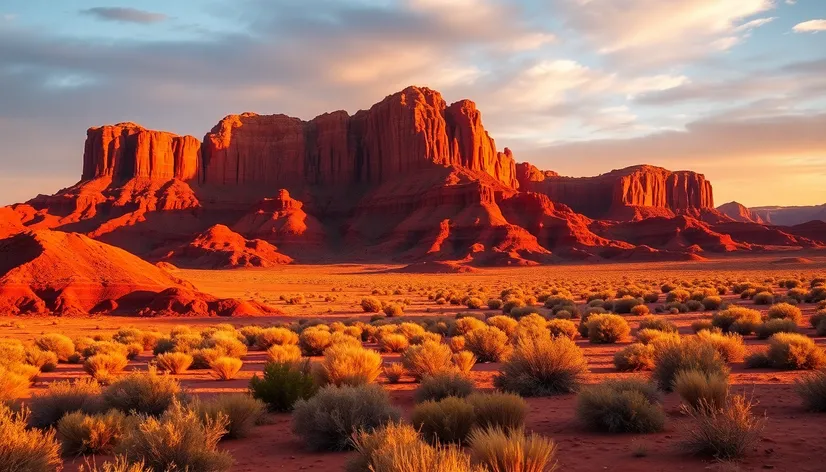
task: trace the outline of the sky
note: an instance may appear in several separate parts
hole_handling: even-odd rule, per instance
[[[132,1],[78,0],[2,0],[0,12],[0,204],[16,203],[72,185],[80,177],[86,128],[125,121],[200,138],[225,115],[250,111],[263,114],[282,113],[306,119],[337,109],[356,112],[411,84],[440,90],[448,103],[468,97],[478,104],[485,126],[500,148],[510,147],[517,159],[564,175],[587,176],[641,163],[704,173],[714,186],[716,205],[735,200],[748,206],[826,204],[826,0],[154,0]]]

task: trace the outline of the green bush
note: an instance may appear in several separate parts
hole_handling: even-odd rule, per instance
[[[427,401],[416,405],[411,415],[411,422],[420,432],[426,440],[436,443],[455,443],[460,444],[464,442],[474,425],[475,421],[474,407],[462,399],[454,397],[448,397],[439,401]]]
[[[419,345],[414,345],[405,350],[402,355],[402,363],[412,377],[418,380],[428,375],[434,375],[451,368],[452,352],[449,346],[439,342],[433,341],[427,341]]]
[[[715,347],[696,338],[687,338],[679,342],[671,341],[660,344],[655,351],[655,364],[652,373],[652,378],[661,390],[672,391],[677,373],[684,370],[696,370],[709,375],[719,374],[727,377],[729,370],[725,361]]]
[[[255,373],[250,381],[249,389],[252,396],[264,402],[270,410],[280,412],[291,411],[298,400],[307,399],[313,396],[318,389],[310,370],[309,362],[296,363],[292,362],[278,363],[269,361],[264,367],[262,379]]]
[[[533,433],[528,435],[521,429],[504,430],[500,428],[478,429],[472,431],[468,440],[472,461],[486,471],[495,472],[554,472],[557,468],[556,454],[557,450],[555,443],[551,440]]]
[[[60,446],[56,440],[54,430],[27,429],[27,411],[14,412],[4,405],[0,403],[0,456],[0,470],[14,472],[53,472],[61,469]]]
[[[719,408],[723,407],[729,392],[729,386],[728,377],[720,373],[707,373],[695,370],[684,370],[677,373],[674,382],[674,388],[686,404],[690,407],[695,409],[700,407],[704,404]]]
[[[628,380],[621,382],[614,382],[608,381],[601,384],[584,388],[577,396],[576,415],[586,426],[597,431],[613,433],[648,433],[662,431],[665,421],[665,413],[659,404],[651,400],[653,387],[646,382]]]
[[[208,399],[194,402],[194,408],[201,417],[209,418],[213,422],[219,422],[222,416],[226,418],[227,422],[226,428],[227,432],[225,437],[231,439],[247,437],[252,429],[264,416],[267,406],[264,402],[245,393],[233,393],[217,395]]]
[[[587,370],[587,362],[580,348],[569,338],[541,338],[527,337],[519,340],[511,356],[502,364],[500,373],[494,377],[494,385],[503,391],[516,393],[523,396],[548,396],[578,391]]]
[[[57,431],[63,453],[67,455],[110,454],[120,443],[127,429],[127,420],[124,414],[115,410],[112,410],[104,414],[90,415],[77,411],[64,415],[57,424]]]
[[[158,416],[165,412],[169,406],[181,396],[180,384],[173,378],[167,375],[159,375],[153,370],[146,372],[134,372],[113,382],[102,392],[106,405],[125,413],[134,412],[147,415]]]
[[[795,387],[797,394],[801,397],[804,406],[807,410],[817,412],[826,412],[826,370],[820,370],[805,375],[795,380]]]
[[[817,369],[826,367],[826,354],[823,349],[816,345],[812,339],[804,335],[791,333],[778,333],[769,338],[769,348],[767,354],[773,367],[780,369],[789,369],[804,370]]]
[[[447,397],[465,397],[471,394],[474,390],[474,386],[473,381],[463,374],[455,371],[445,371],[425,376],[419,386],[414,392],[414,398],[417,403],[428,401],[438,401]]]
[[[651,370],[654,366],[654,353],[655,349],[652,344],[633,343],[621,349],[614,354],[613,361],[616,368],[620,371],[630,371]]]
[[[92,379],[79,379],[75,381],[57,381],[50,383],[45,391],[33,396],[29,401],[29,406],[31,413],[28,418],[32,427],[45,428],[55,425],[62,417],[68,413],[77,411],[89,414],[100,413],[105,409],[101,396],[101,389],[99,384]]]
[[[474,393],[466,397],[465,401],[473,407],[476,427],[487,428],[498,427],[506,429],[521,429],[524,425],[528,410],[528,405],[523,398],[515,394],[496,392],[491,393]]]
[[[328,386],[323,388],[314,396],[306,400],[302,399],[296,402],[293,417],[293,432],[301,438],[310,450],[317,451],[327,450],[334,451],[351,449],[353,445],[351,440],[353,432],[360,431],[368,432],[387,423],[398,421],[401,413],[391,406],[387,392],[380,386],[371,384],[354,387],[348,386]]]
[[[604,344],[616,343],[627,338],[630,333],[630,328],[626,320],[620,316],[609,314],[601,314],[590,316],[587,323],[588,333],[588,338],[591,343]]]

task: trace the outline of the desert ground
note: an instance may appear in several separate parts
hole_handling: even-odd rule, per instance
[[[182,324],[196,330],[224,322],[236,326],[289,326],[298,322],[370,322],[372,314],[361,308],[365,296],[404,307],[400,319],[414,322],[434,317],[456,318],[457,313],[469,313],[479,317],[502,314],[501,309],[473,308],[434,299],[439,289],[464,293],[481,290],[493,298],[508,288],[520,288],[526,293],[540,293],[552,288],[566,288],[580,309],[587,308],[584,294],[633,286],[660,293],[657,303],[646,303],[652,315],[673,322],[681,336],[692,336],[692,323],[709,317],[717,310],[655,313],[667,301],[659,286],[668,282],[690,288],[726,285],[729,289],[721,297],[723,302],[757,309],[765,314],[771,304],[760,305],[731,291],[732,284],[744,282],[771,287],[777,302],[788,293],[778,282],[795,278],[805,289],[814,278],[826,276],[826,256],[814,252],[798,259],[776,254],[723,257],[701,262],[567,265],[479,269],[473,272],[449,274],[400,274],[396,265],[287,265],[272,269],[210,270],[175,270],[175,275],[193,283],[198,289],[222,297],[252,299],[275,306],[284,313],[278,316],[230,318],[50,317],[0,317],[0,338],[29,342],[46,333],[60,333],[73,338],[81,336],[105,339],[126,326],[165,333]],[[529,408],[524,427],[556,442],[559,471],[650,471],[737,470],[826,471],[822,458],[826,455],[826,417],[821,413],[807,412],[795,391],[794,382],[803,375],[801,371],[772,368],[746,368],[742,359],[729,363],[731,394],[744,394],[755,402],[754,415],[767,420],[757,443],[738,461],[723,461],[687,454],[679,445],[693,421],[685,412],[678,392],[663,393],[662,404],[666,417],[663,431],[644,434],[595,432],[581,423],[576,414],[577,393],[525,398]],[[233,455],[233,471],[290,470],[341,470],[355,452],[311,452],[291,430],[291,413],[269,413],[247,438],[221,441],[219,448]],[[242,358],[243,366],[234,380],[215,380],[208,370],[190,369],[174,376],[185,390],[194,395],[206,398],[231,392],[247,392],[250,378],[263,370],[268,355],[251,347]],[[649,371],[621,372],[614,366],[614,353],[633,343],[642,315],[622,314],[631,328],[631,335],[616,343],[596,344],[580,335],[574,339],[588,362],[585,386],[611,379],[629,377],[646,379]],[[89,377],[81,364],[59,363],[54,371],[39,374],[21,402],[43,393],[54,381]],[[393,405],[401,408],[407,419],[416,405],[412,394],[419,384],[406,375],[392,385],[383,374],[375,381],[389,392]],[[493,391],[493,378],[500,370],[502,362],[478,362],[468,373],[478,391]],[[808,318],[818,310],[816,302],[797,304],[804,317],[798,321],[798,332],[812,338],[821,349],[826,345],[826,338],[817,335]],[[69,457],[65,457],[65,470],[72,471],[91,461],[101,463],[112,457]],[[126,370],[146,370],[154,355],[146,350],[130,360]],[[768,342],[749,335],[743,337],[748,355],[764,349]],[[400,353],[382,353],[384,365],[400,361]],[[538,313],[551,320],[552,310],[535,301]],[[379,348],[372,338],[363,343],[369,349]]]

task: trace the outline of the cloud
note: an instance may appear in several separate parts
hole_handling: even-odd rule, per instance
[[[100,20],[121,22],[147,24],[160,22],[165,20],[169,17],[163,14],[150,12],[132,8],[118,7],[95,7],[79,11],[80,13],[93,16]]]
[[[799,33],[826,31],[826,20],[822,19],[817,19],[804,22],[798,24],[793,27],[793,31]]]

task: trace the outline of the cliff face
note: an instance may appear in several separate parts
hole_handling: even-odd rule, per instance
[[[737,222],[764,224],[765,223],[760,216],[750,211],[748,208],[737,202],[730,202],[717,207],[718,211]]]
[[[268,184],[290,186],[299,182],[314,185],[344,185],[362,183],[380,183],[434,164],[461,166],[484,172],[510,186],[516,186],[514,161],[509,151],[499,153],[481,123],[481,115],[472,102],[463,100],[448,107],[438,92],[425,88],[410,87],[352,116],[342,111],[322,115],[308,122],[282,115],[263,116],[250,113],[226,117],[205,136],[203,152],[204,168],[202,184]]]
[[[116,180],[127,180],[131,178],[147,178],[159,180],[167,180],[171,179],[190,180],[197,178],[200,161],[200,142],[192,136],[178,136],[168,132],[148,130],[134,123],[122,123],[88,129],[84,153],[82,179],[87,180],[102,177],[110,177]]]
[[[654,216],[672,216],[676,213],[698,213],[703,210],[713,210],[713,194],[711,185],[702,174],[688,171],[673,172],[659,167],[643,165],[614,171],[594,177],[577,178],[560,176],[536,170],[533,166],[523,168],[519,174],[521,188],[546,194],[551,200],[564,203],[576,211],[593,218],[638,219]]]

